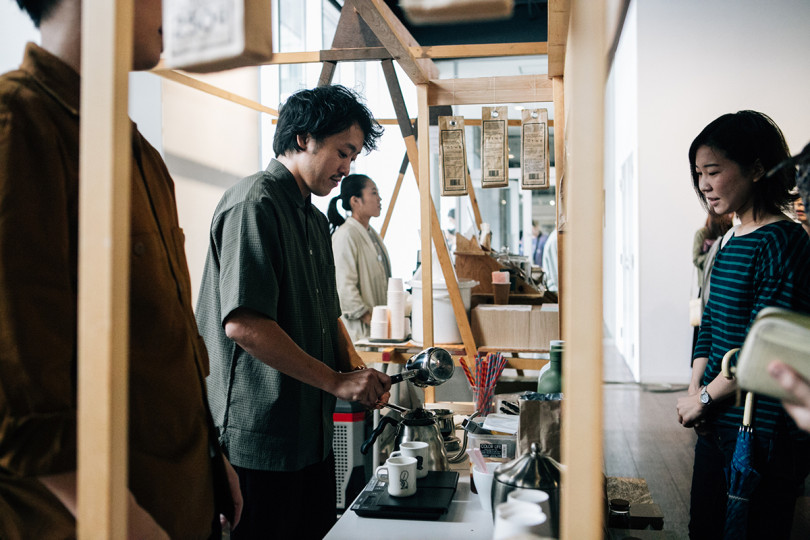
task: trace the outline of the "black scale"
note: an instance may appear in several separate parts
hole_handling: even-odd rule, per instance
[[[452,471],[429,471],[427,477],[417,480],[417,491],[413,496],[405,497],[391,497],[387,491],[387,483],[373,477],[356,499],[351,508],[358,515],[364,517],[396,519],[436,520],[448,511],[449,506],[457,487],[459,476],[458,472]]]

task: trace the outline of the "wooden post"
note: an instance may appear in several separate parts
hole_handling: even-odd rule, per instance
[[[566,161],[565,190],[572,195],[566,197],[567,227],[567,247],[564,251],[563,283],[577,285],[566,287],[562,295],[566,349],[563,368],[565,397],[562,428],[562,460],[566,466],[562,482],[561,531],[563,539],[590,539],[603,537],[604,505],[603,501],[602,336],[603,308],[602,304],[603,136],[606,64],[604,4],[585,0],[571,0],[571,10],[565,80],[570,99],[566,126],[569,144],[567,151],[573,158]]]
[[[558,230],[557,241],[557,281],[558,299],[562,296],[566,286],[564,282],[564,271],[565,259],[564,255],[566,238],[564,233],[559,231],[560,223],[559,217],[563,207],[564,199],[561,194],[564,188],[563,181],[565,173],[565,113],[564,90],[564,81],[562,76],[552,77],[554,104],[554,144],[556,187],[555,192],[557,215],[557,226]],[[564,305],[558,301],[559,307],[560,328],[561,336],[564,332]]]
[[[426,348],[434,345],[432,301],[433,297],[432,284],[432,253],[430,209],[433,207],[430,188],[429,147],[429,129],[428,84],[422,84],[416,85],[417,93],[418,117],[423,119],[418,125],[418,143],[419,153],[422,157],[418,162],[418,180],[420,196],[421,257],[422,281],[422,297],[423,343]]]
[[[466,171],[467,179],[468,190],[468,194],[473,211],[476,224],[476,227],[480,230],[482,223],[482,219],[475,192],[471,179],[470,171],[468,166]]]
[[[82,59],[80,143],[78,349],[78,501],[77,534],[80,539],[126,538],[127,524],[128,394],[128,337],[129,247],[131,176],[131,127],[127,116],[128,96],[128,75],[132,62],[133,0],[82,0]]]
[[[392,216],[393,212],[400,189],[409,164],[409,159],[406,151],[400,169],[388,207],[380,233],[381,238],[385,239],[385,235]]]

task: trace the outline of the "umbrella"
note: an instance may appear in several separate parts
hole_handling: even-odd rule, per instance
[[[750,498],[760,480],[760,475],[753,467],[753,451],[754,431],[751,424],[754,396],[753,392],[747,392],[745,400],[743,421],[740,428],[732,460],[726,470],[726,477],[728,489],[728,497],[723,540],[734,540],[746,537],[746,533]],[[729,367],[730,358],[738,349],[733,349],[726,354],[723,360],[723,373],[727,378],[731,378]]]

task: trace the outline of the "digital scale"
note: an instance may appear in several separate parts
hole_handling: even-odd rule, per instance
[[[457,487],[459,476],[458,472],[452,471],[429,471],[427,477],[417,480],[417,490],[414,495],[407,497],[394,497],[389,495],[387,489],[387,483],[373,477],[357,498],[351,508],[358,516],[376,518],[428,520],[436,520],[448,511],[449,506]]]

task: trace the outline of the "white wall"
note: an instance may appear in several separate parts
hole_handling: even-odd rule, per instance
[[[626,17],[622,36],[609,77],[606,93],[606,102],[612,107],[606,107],[605,168],[605,218],[606,228],[603,240],[604,304],[606,337],[611,339],[637,379],[640,371],[638,309],[639,296],[638,263],[638,243],[639,239],[637,194],[638,178],[638,104],[637,11],[632,3]]]
[[[810,63],[806,57],[810,47],[810,2],[799,0],[715,0],[709,3],[702,0],[646,0],[632,3],[637,12],[637,48],[623,53],[637,55],[637,123],[639,251],[639,379],[644,382],[684,382],[688,381],[691,334],[687,316],[692,276],[691,250],[693,234],[703,223],[705,215],[692,189],[687,160],[688,146],[699,131],[718,115],[743,109],[755,109],[769,114],[782,129],[794,153],[810,140],[810,102],[807,97],[810,86]]]
[[[20,10],[15,2],[3,1],[0,5],[0,73],[4,73],[18,67],[21,62],[26,42],[30,41],[39,42],[39,32],[33,25],[26,13]]]

